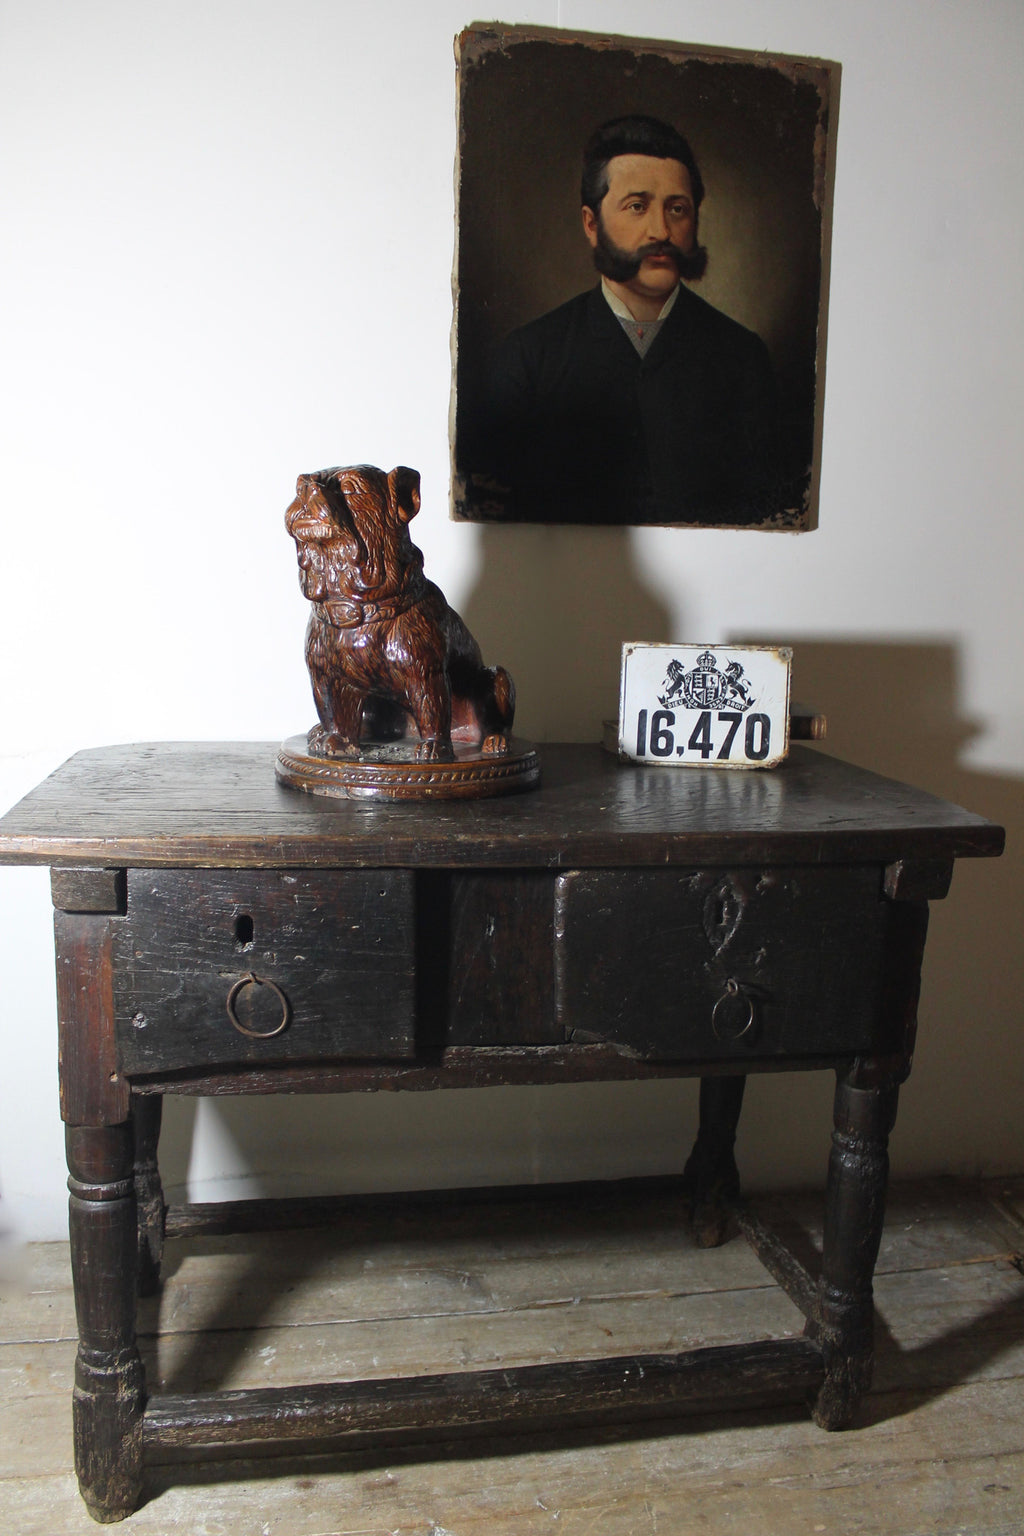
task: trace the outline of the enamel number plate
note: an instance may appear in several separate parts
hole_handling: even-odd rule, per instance
[[[618,744],[621,759],[668,766],[769,768],[784,760],[788,749],[791,648],[785,647],[706,646],[629,643],[623,645]]]

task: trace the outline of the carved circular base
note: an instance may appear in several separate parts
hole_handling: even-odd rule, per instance
[[[413,755],[416,743],[406,740],[390,743],[364,743],[360,760],[319,757],[309,754],[305,735],[296,735],[283,742],[278,752],[275,769],[278,780],[289,787],[317,795],[351,799],[423,800],[492,797],[536,788],[540,778],[540,760],[533,745],[512,737],[509,752],[501,756],[483,756],[476,747],[456,741],[454,761],[417,762]]]

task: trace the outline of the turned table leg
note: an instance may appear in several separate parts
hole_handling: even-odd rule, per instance
[[[745,1076],[716,1076],[701,1079],[698,1135],[683,1175],[684,1190],[691,1203],[691,1227],[697,1246],[704,1248],[718,1246],[724,1241],[730,1212],[739,1195],[740,1185],[734,1154],[736,1133],[746,1082]]]
[[[874,1309],[872,1279],[883,1228],[888,1170],[887,1140],[896,1118],[899,1086],[892,1078],[873,1086],[857,1086],[854,1070],[837,1073],[833,1133],[826,1196],[823,1259],[819,1290],[820,1321],[809,1329],[822,1345],[826,1376],[812,1411],[813,1419],[822,1428],[833,1430],[847,1427],[871,1381],[873,1365]]]
[[[159,1288],[164,1241],[166,1210],[158,1164],[158,1145],[162,1116],[163,1096],[132,1094],[131,1113],[134,1132],[134,1179],[138,1218],[138,1293],[143,1296],[153,1295]]]
[[[73,1403],[74,1450],[81,1494],[93,1518],[104,1523],[120,1520],[136,1509],[141,1492],[144,1373],[135,1342],[135,1306],[137,1259],[137,1224],[131,1123],[102,1127],[67,1126],[66,1139],[70,1197],[69,1214],[72,1268],[79,1336]]]

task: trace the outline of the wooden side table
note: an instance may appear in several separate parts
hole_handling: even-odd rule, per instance
[[[1003,830],[954,806],[801,747],[773,773],[623,767],[597,747],[545,747],[541,789],[502,800],[414,805],[316,799],[277,785],[271,744],[154,744],[81,752],[0,820],[0,862],[50,864],[56,917],[61,1109],[67,1128],[72,1258],[80,1339],[74,1393],[75,1456],[83,1498],[98,1521],[120,1520],[137,1506],[145,1458],[171,1449],[312,1440],[320,1446],[422,1431],[667,1414],[687,1407],[808,1396],[823,1428],[846,1426],[871,1378],[872,1276],[882,1227],[889,1133],[910,1062],[929,900],[946,896],[955,857],[999,854]],[[808,1318],[804,1338],[501,1370],[191,1395],[148,1395],[135,1339],[135,1290],[157,1284],[165,1213],[155,1156],[162,1096],[413,1089],[701,1076],[699,1133],[683,1179],[697,1242],[718,1243],[734,1209],[760,1257]],[[821,1279],[814,1279],[741,1205],[732,1147],[747,1073],[830,1066],[837,1078]]]

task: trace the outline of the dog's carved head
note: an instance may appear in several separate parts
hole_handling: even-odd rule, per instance
[[[408,524],[420,509],[420,474],[407,466],[397,466],[386,474],[375,466],[361,465],[326,471],[315,477],[344,504],[344,513],[357,534],[364,539],[371,538],[383,520]]]
[[[340,521],[336,514],[336,500],[320,475],[301,475],[297,481],[295,498],[287,510],[285,517],[287,531],[295,541],[301,587],[305,597],[314,602],[321,602],[350,587],[348,572],[359,554],[359,543],[346,519]]]
[[[371,465],[334,468],[298,476],[295,498],[285,514],[286,528],[295,541],[303,593],[312,602],[324,602],[355,593],[384,592],[397,588],[419,555],[410,541],[407,525],[420,509],[420,477],[417,471],[398,465],[387,474]]]

